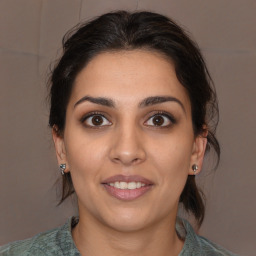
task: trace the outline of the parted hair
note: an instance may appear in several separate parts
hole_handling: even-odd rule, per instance
[[[63,136],[63,132],[65,128],[66,109],[71,94],[74,81],[78,74],[87,64],[90,60],[100,53],[114,51],[140,49],[155,51],[162,54],[174,64],[177,78],[181,84],[185,87],[190,99],[193,127],[195,136],[206,134],[207,129],[207,144],[206,151],[212,150],[217,154],[216,166],[218,165],[220,150],[219,144],[215,136],[216,127],[218,122],[218,107],[215,90],[213,83],[201,53],[197,45],[183,28],[171,19],[160,14],[145,11],[139,12],[116,11],[104,14],[94,19],[78,25],[72,29],[64,36],[62,41],[63,51],[61,58],[58,60],[51,73],[49,81],[49,93],[50,105],[49,126],[58,130],[58,136]],[[199,225],[202,223],[205,213],[205,204],[203,194],[196,185],[195,176],[189,175],[182,193],[180,197],[180,202],[184,207],[186,211],[193,214]],[[62,184],[62,192],[60,204],[69,196],[75,192],[70,173],[66,173],[63,177]]]

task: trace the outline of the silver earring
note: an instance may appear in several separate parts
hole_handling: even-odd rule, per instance
[[[65,172],[64,172],[66,168],[66,164],[64,163],[65,164],[60,164],[59,167],[60,170],[62,175],[65,175]]]
[[[192,165],[192,169],[194,173],[195,176],[197,169],[198,171],[198,165],[194,164]]]

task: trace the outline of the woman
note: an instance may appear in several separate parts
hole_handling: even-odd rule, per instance
[[[79,218],[71,218],[64,226],[38,235],[33,238],[2,247],[1,255],[154,255],[235,255],[203,238],[197,236],[187,221],[177,217],[178,205],[182,204],[186,210],[194,215],[199,227],[204,218],[204,205],[201,194],[195,183],[195,176],[201,171],[205,152],[212,148],[219,156],[219,145],[214,135],[218,111],[214,89],[203,59],[196,45],[177,24],[162,15],[146,12],[130,13],[121,11],[103,15],[71,32],[63,41],[63,55],[53,71],[50,82],[50,94],[51,104],[49,121],[55,145],[57,158],[63,179],[63,190],[61,202],[75,192],[78,198]]]

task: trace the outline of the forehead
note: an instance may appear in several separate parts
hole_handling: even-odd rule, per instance
[[[77,76],[74,85],[71,97],[71,101],[76,101],[86,95],[95,96],[108,97],[124,102],[139,101],[143,98],[158,95],[166,95],[175,97],[182,101],[184,105],[190,105],[188,96],[185,88],[181,85],[176,76],[174,64],[164,56],[156,52],[150,52],[147,50],[131,50],[129,51],[122,51],[101,53],[92,59],[82,70]]]

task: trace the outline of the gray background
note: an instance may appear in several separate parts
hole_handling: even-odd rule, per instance
[[[79,0],[0,0],[0,173],[0,244],[19,239],[23,239],[61,224],[76,211],[71,199],[61,206],[56,208],[57,200],[55,181],[60,176],[47,123],[48,108],[45,102],[46,93],[47,67],[59,54],[63,33],[80,21],[108,11],[117,9],[138,10],[151,10],[165,14],[175,19],[190,31],[202,50],[216,85],[220,108],[220,122],[217,134],[222,146],[222,157],[220,166],[215,174],[202,173],[199,178],[207,196],[207,210],[205,222],[199,232],[208,238],[242,255],[255,255],[255,236],[256,226],[255,222],[256,138],[255,102],[256,90],[256,0],[217,0],[213,1],[197,0]]]

